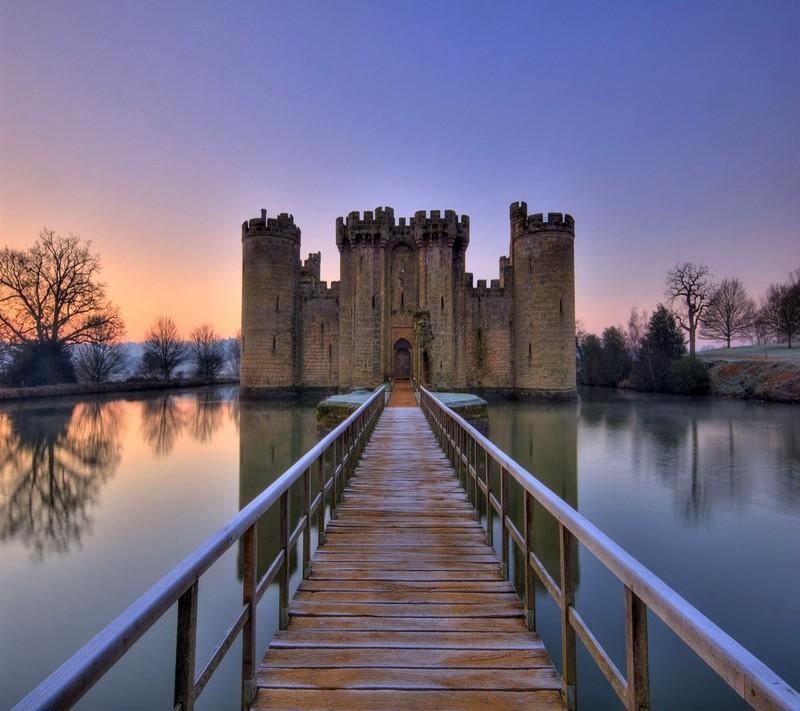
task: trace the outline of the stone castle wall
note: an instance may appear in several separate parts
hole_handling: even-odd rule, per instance
[[[470,336],[467,340],[467,386],[481,389],[510,389],[514,387],[514,365],[512,329],[513,315],[513,302],[499,280],[492,280],[488,289],[485,280],[478,280],[477,287],[473,288],[469,274],[468,287],[466,330]]]
[[[472,284],[472,275],[465,274],[465,255],[469,240],[469,218],[450,211],[417,212],[410,220],[395,218],[391,207],[350,214],[336,222],[336,240],[340,255],[340,280],[329,287],[320,280],[320,253],[312,254],[300,264],[300,231],[289,214],[267,219],[266,212],[243,225],[242,392],[245,396],[309,388],[346,389],[354,387],[374,387],[394,375],[396,355],[409,346],[413,352],[413,373],[417,380],[440,389],[474,388],[550,397],[569,397],[575,394],[574,307],[574,222],[568,214],[528,215],[525,202],[511,205],[511,256],[500,258],[500,279]]]

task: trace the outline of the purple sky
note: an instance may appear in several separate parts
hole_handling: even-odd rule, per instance
[[[0,245],[29,246],[44,226],[90,239],[104,261],[103,276],[128,325],[128,337],[137,341],[159,313],[173,315],[183,332],[208,321],[224,336],[233,335],[240,317],[241,223],[261,211],[293,213],[303,232],[302,255],[321,250],[324,279],[339,276],[334,224],[336,216],[390,204],[399,218],[420,209],[452,209],[472,218],[467,267],[478,278],[498,278],[498,258],[508,253],[508,205],[525,199],[531,212],[568,211],[576,220],[577,315],[592,332],[626,321],[633,303],[650,311],[663,297],[664,275],[678,261],[704,262],[716,277],[739,276],[754,297],[800,264],[800,3],[795,0],[693,2],[263,2],[66,2],[0,2]]]

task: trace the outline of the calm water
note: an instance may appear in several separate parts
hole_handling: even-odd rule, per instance
[[[0,709],[11,706],[251,499],[317,440],[313,407],[238,403],[235,389],[210,389],[125,399],[57,400],[0,407]],[[494,441],[796,687],[800,687],[800,668],[795,646],[800,634],[800,407],[584,392],[578,405],[491,404],[489,427]],[[86,697],[80,708],[168,708],[171,702],[175,615],[173,611],[135,646],[112,673]],[[655,708],[737,709],[737,700],[651,616],[651,673]],[[577,606],[619,665],[623,667],[622,588],[581,550]],[[198,659],[204,659],[233,616],[239,602],[239,553],[236,547],[215,565],[200,586]],[[237,708],[239,651],[235,648],[200,698],[201,709]],[[579,696],[583,709],[621,708],[583,657],[579,667]],[[555,660],[560,656],[555,606],[542,596],[538,609],[538,625]],[[268,591],[259,608],[259,646],[262,652],[277,624],[275,591]],[[557,564],[556,526],[539,516],[537,534],[541,557],[552,570]],[[266,525],[258,542],[261,553],[275,544]]]

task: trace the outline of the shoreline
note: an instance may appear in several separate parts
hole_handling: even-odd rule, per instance
[[[202,379],[198,378],[189,378],[171,381],[150,381],[146,380],[120,381],[114,381],[102,383],[67,383],[52,385],[13,388],[7,387],[0,388],[0,403],[48,398],[150,392],[165,390],[187,389],[206,386],[229,385],[239,385],[239,378]]]

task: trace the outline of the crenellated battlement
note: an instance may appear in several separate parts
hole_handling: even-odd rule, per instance
[[[541,232],[559,232],[566,233],[574,237],[575,227],[574,219],[571,215],[558,212],[549,212],[546,220],[543,213],[528,215],[526,202],[519,201],[510,204],[510,215],[512,240],[525,235]]]
[[[286,213],[281,213],[276,217],[267,217],[267,210],[262,208],[260,217],[250,219],[242,224],[242,239],[248,237],[261,235],[278,236],[284,237],[299,242],[301,237],[301,231],[299,227],[295,225],[293,215]]]
[[[386,239],[390,230],[395,226],[394,208],[386,207],[378,207],[373,211],[366,211],[362,213],[358,211],[351,211],[346,218],[338,217],[336,221],[336,242],[340,250],[345,243],[374,242]]]
[[[429,214],[426,210],[419,210],[409,221],[418,246],[438,240],[444,240],[451,245],[458,241],[464,250],[469,242],[469,219],[468,215],[462,215],[460,220],[455,210],[445,210],[443,216],[440,210],[431,210]]]

